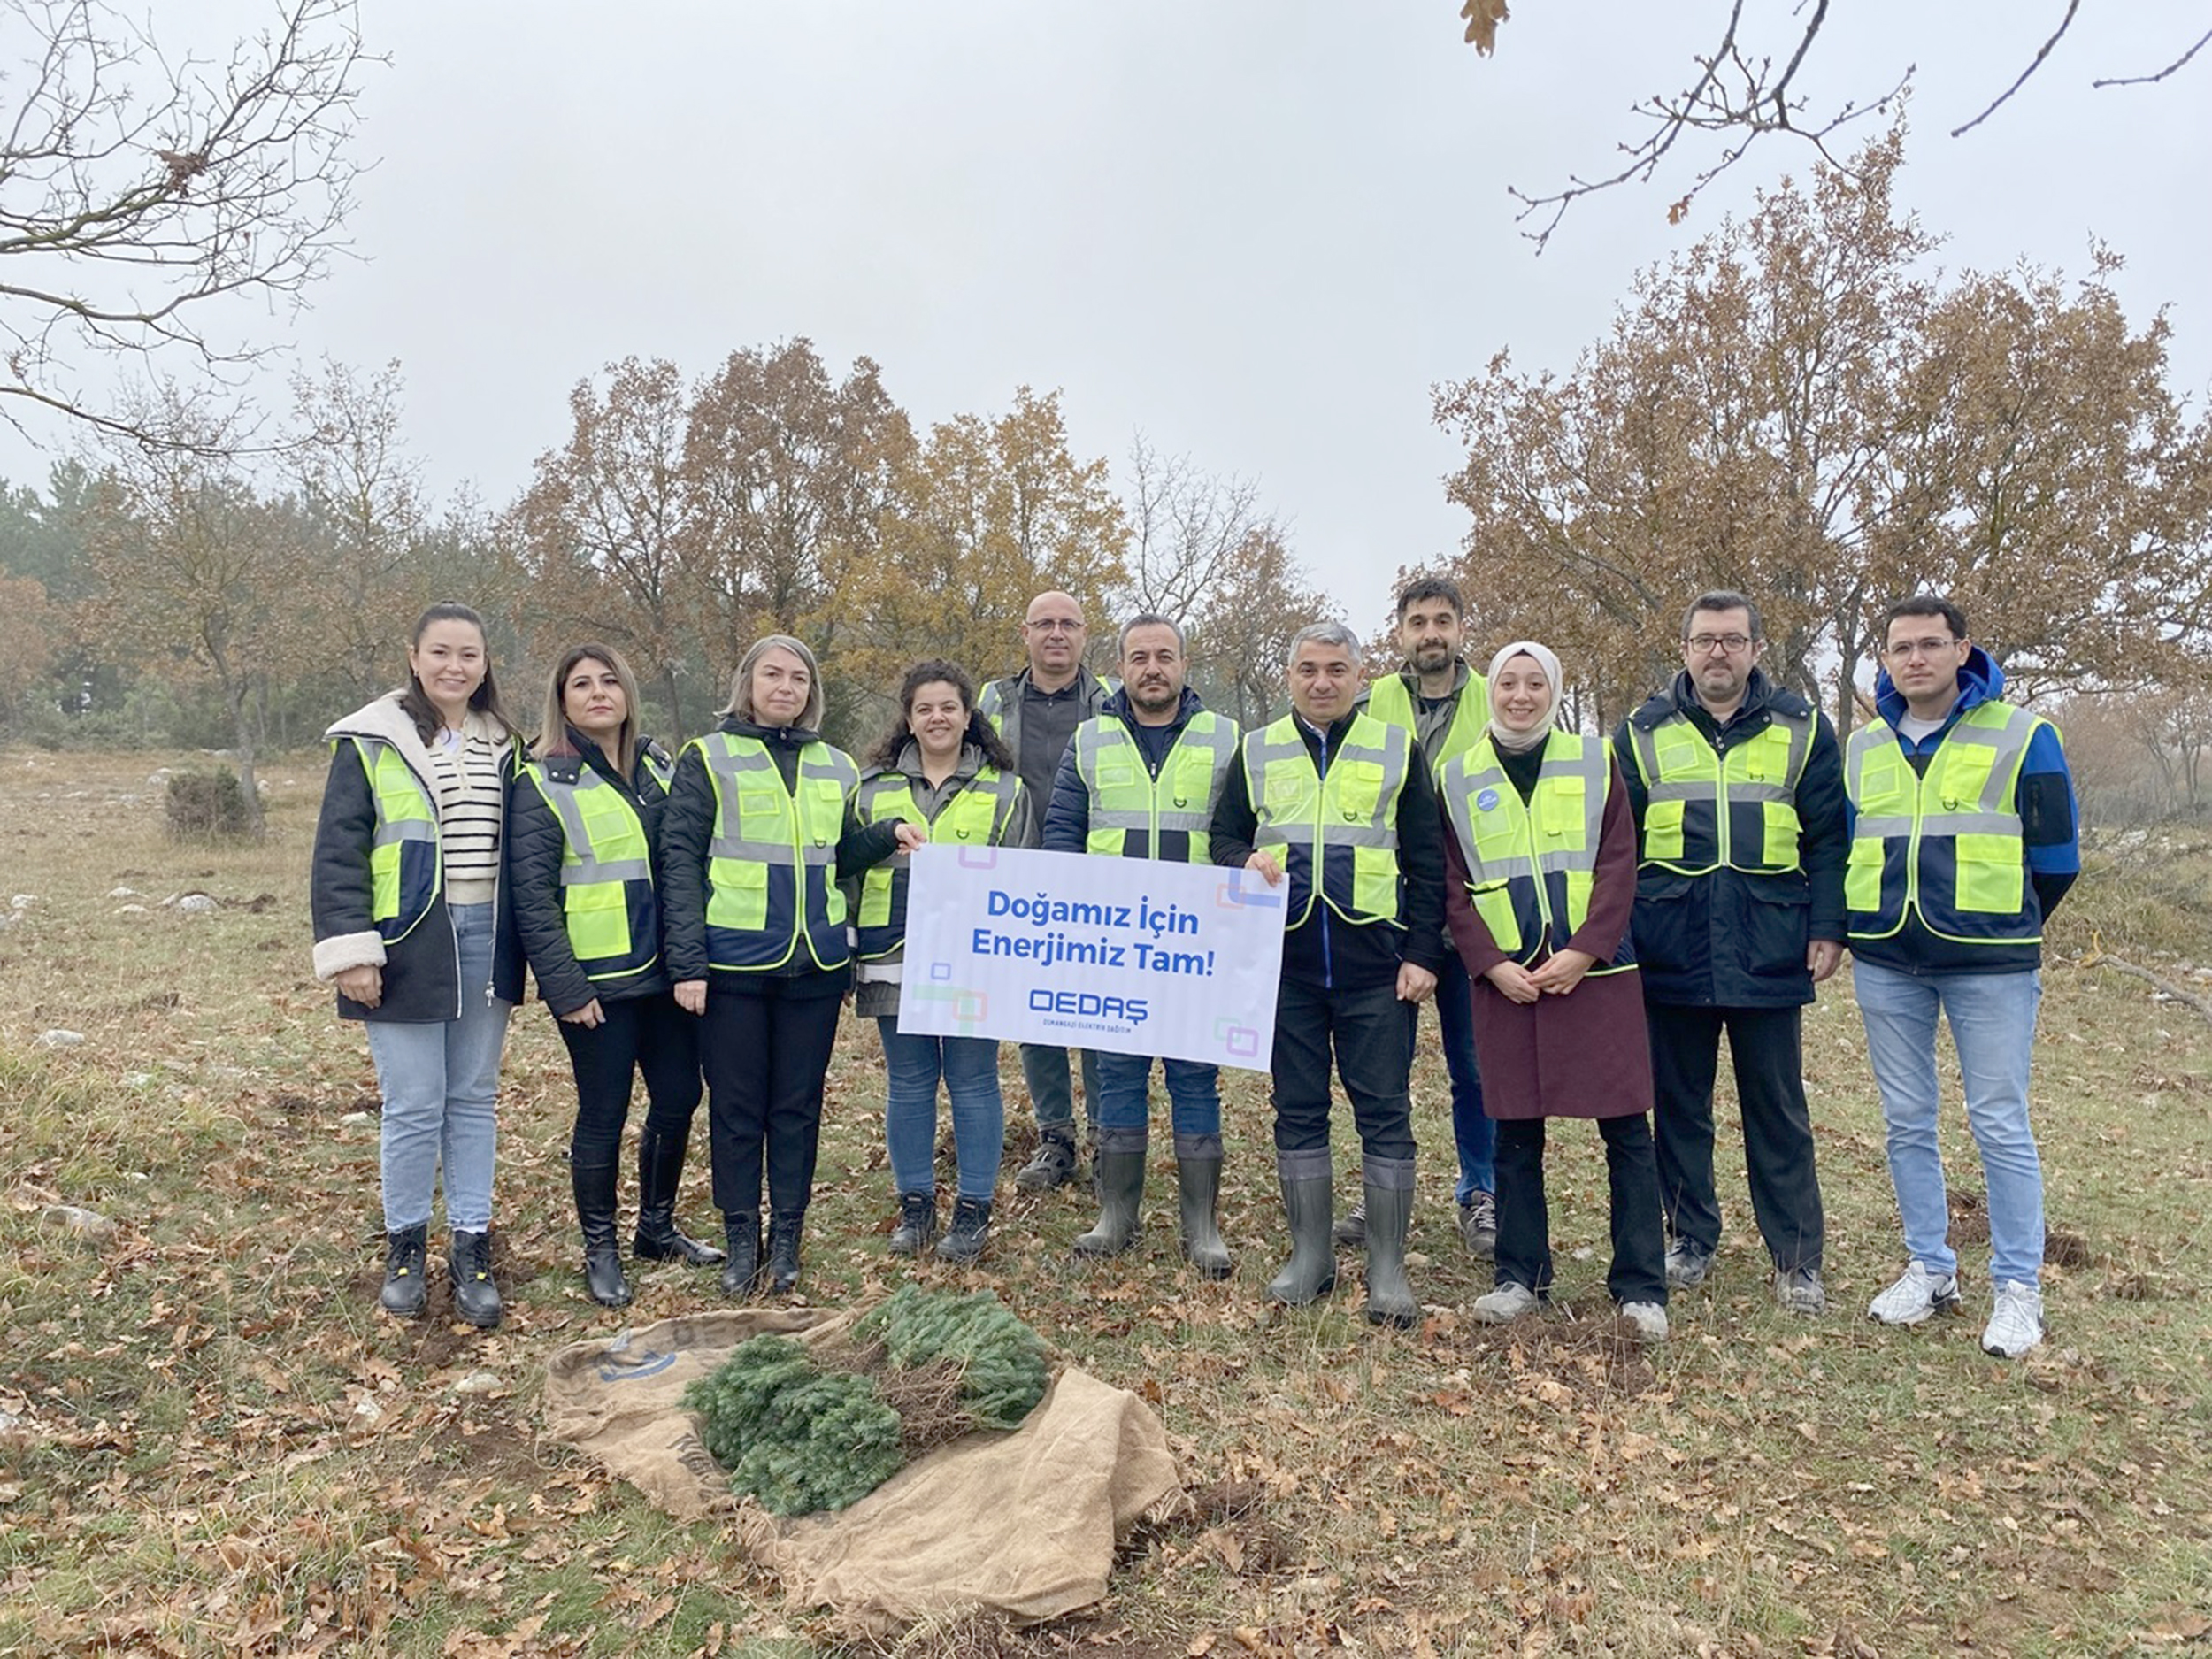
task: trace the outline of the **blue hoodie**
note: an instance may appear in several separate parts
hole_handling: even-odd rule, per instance
[[[2046,922],[2079,872],[2078,813],[2058,730],[2047,723],[2038,727],[2031,740],[2015,790],[2014,807],[2021,818],[2031,891],[2030,899]],[[1889,939],[1849,941],[1855,956],[1898,971],[1915,973],[2026,972],[2040,965],[2039,944],[2003,947],[1960,944],[1927,931],[1915,910],[1909,910],[1903,929]],[[1896,728],[1909,710],[1885,669],[1878,672],[1875,687],[1876,711],[1893,730],[1909,763],[1920,774],[1961,715],[1981,704],[2001,700],[2005,682],[2002,670],[1980,647],[1973,646],[1959,672],[1960,695],[1939,730],[1916,743]],[[1847,803],[1848,821],[1855,829],[1856,802]]]

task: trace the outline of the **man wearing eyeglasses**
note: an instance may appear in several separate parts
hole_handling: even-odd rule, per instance
[[[1040,813],[1049,801],[1060,766],[1076,727],[1099,713],[1118,682],[1096,677],[1082,664],[1088,633],[1082,606],[1068,594],[1048,590],[1031,600],[1020,628],[1028,660],[1024,671],[985,684],[977,708],[998,731],[1016,757],[1018,772]],[[1073,1179],[1078,1166],[1068,1048],[1025,1042],[1021,1045],[1022,1064],[1040,1134],[1039,1149],[1014,1178],[1020,1189],[1041,1192]],[[1079,1049],[1087,1114],[1094,1137],[1100,1100],[1095,1056]]]
[[[2006,679],[1994,660],[1970,641],[1964,612],[1947,599],[1922,594],[1890,607],[1875,688],[1878,719],[1852,736],[1846,760],[1851,831],[1846,893],[1854,984],[1884,1111],[1889,1163],[1909,1260],[1903,1275],[1872,1300],[1871,1318],[1906,1326],[1961,1306],[1938,1134],[1937,1023],[1948,1018],[1962,1074],[1967,1116],[1983,1162],[1991,1244],[1993,1309],[1981,1341],[1990,1354],[2017,1359],[2042,1340],[2043,1182],[2028,1110],[2031,1051],[2039,1002],[2041,926],[2078,874],[2078,810],[2058,731],[2049,722],[2001,700]]]
[[[1841,757],[1832,726],[1801,695],[1773,684],[1757,665],[1765,646],[1758,606],[1743,594],[1722,589],[1698,595],[1683,621],[1681,672],[1620,725],[1612,740],[1641,841],[1639,887],[1632,928],[1642,972],[1655,1079],[1655,1136],[1667,1232],[1666,1277],[1671,1289],[1693,1289],[1705,1281],[1722,1233],[1713,1166],[1713,1096],[1721,1035],[1725,1032],[1740,1105],[1747,1179],[1755,1219],[1773,1266],[1774,1296],[1784,1310],[1809,1317],[1824,1312],[1824,1214],[1802,1073],[1801,1010],[1841,962],[1847,833]]]

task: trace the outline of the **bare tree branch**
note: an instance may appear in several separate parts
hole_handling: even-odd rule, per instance
[[[2093,88],[2153,84],[2163,81],[2188,64],[2200,50],[2212,42],[2212,32],[2208,32],[2195,42],[2181,57],[2151,75],[2099,79],[2092,81]]]
[[[1957,138],[1978,126],[2015,95],[2040,67],[2068,31],[2078,10],[2080,0],[2069,0],[2067,9],[2057,27],[2011,85],[1978,114],[1962,125],[1951,130],[1950,136]]]

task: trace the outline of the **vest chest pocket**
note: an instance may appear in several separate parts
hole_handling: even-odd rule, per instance
[[[1987,746],[1947,742],[1923,786],[1931,808],[1946,811],[1974,810],[1988,787],[1996,752]]]
[[[1096,764],[1096,788],[1102,792],[1132,788],[1138,784],[1138,772],[1134,764],[1126,755],[1116,753],[1101,756]]]
[[[772,787],[739,787],[736,795],[739,835],[747,840],[780,840],[787,838],[788,798],[782,791]]]
[[[1360,764],[1348,768],[1341,762],[1331,775],[1340,818],[1344,822],[1359,823],[1371,821],[1379,803],[1382,780],[1379,768]]]
[[[1541,806],[1540,819],[1542,833],[1550,840],[1580,839],[1586,815],[1586,782],[1579,777],[1562,778],[1541,784],[1537,792]]]
[[[1291,814],[1306,802],[1310,788],[1308,780],[1286,769],[1271,767],[1264,773],[1263,799],[1266,805],[1279,816]]]

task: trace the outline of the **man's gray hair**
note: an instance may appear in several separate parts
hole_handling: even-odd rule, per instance
[[[1340,649],[1348,654],[1354,667],[1361,667],[1363,661],[1362,647],[1356,634],[1345,624],[1336,621],[1323,621],[1309,625],[1298,631],[1290,641],[1286,660],[1286,668],[1294,665],[1302,648],[1308,642]]]
[[[1117,648],[1118,658],[1125,655],[1127,639],[1133,631],[1145,627],[1167,627],[1175,636],[1179,657],[1188,657],[1187,641],[1183,627],[1173,619],[1159,614],[1144,613],[1132,618],[1122,625],[1118,634]]]

